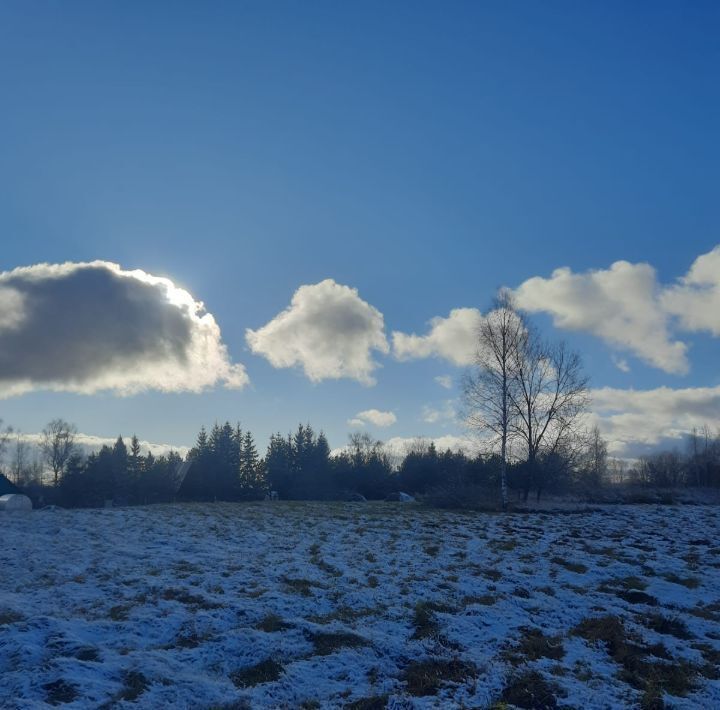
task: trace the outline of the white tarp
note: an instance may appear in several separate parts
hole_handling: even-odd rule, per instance
[[[31,500],[27,496],[20,494],[9,494],[0,496],[0,511],[31,511],[33,506]]]

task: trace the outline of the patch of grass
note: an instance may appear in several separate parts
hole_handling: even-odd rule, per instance
[[[358,635],[346,632],[313,632],[308,634],[310,641],[314,644],[315,655],[325,656],[329,655],[342,648],[352,648],[368,646],[369,642],[364,638]]]
[[[562,697],[564,694],[560,686],[553,682],[547,681],[541,673],[533,670],[529,670],[510,677],[502,692],[501,698],[502,702],[520,708],[531,710],[553,710],[558,707],[557,700],[558,696]]]
[[[684,696],[696,688],[697,668],[684,660],[668,662],[655,662],[633,657],[633,664],[626,663],[620,677],[626,682],[636,688],[646,691],[657,688],[676,696]]]
[[[572,630],[573,634],[579,636],[592,643],[601,643],[605,645],[608,653],[614,660],[619,661],[626,652],[631,639],[625,628],[623,622],[619,617],[612,615],[604,615],[606,616],[590,617],[583,620]]]
[[[423,548],[424,553],[429,556],[435,557],[439,554],[440,550],[440,545],[428,545]]]
[[[549,658],[555,660],[561,660],[565,654],[561,636],[547,636],[539,629],[526,627],[521,629],[523,634],[517,647],[517,651],[528,660],[538,660],[541,658]]]
[[[175,641],[174,645],[170,645],[166,648],[196,648],[210,637],[207,633],[201,634],[198,632],[194,622],[190,622],[181,629]]]
[[[700,602],[693,608],[687,611],[694,616],[707,620],[715,621],[720,623],[720,602],[715,601],[709,604],[704,604]]]
[[[645,690],[640,698],[639,705],[640,710],[665,710],[666,707],[664,702],[662,689],[655,685],[649,685]]]
[[[700,554],[696,551],[691,551],[686,554],[683,558],[687,565],[689,569],[693,570],[697,570],[700,564]]]
[[[503,577],[502,573],[497,570],[493,568],[489,568],[482,570],[482,574],[489,579],[494,582],[500,581]]]
[[[575,573],[582,574],[586,573],[589,569],[584,564],[573,562],[565,559],[558,556],[553,556],[550,561],[555,564],[561,566],[570,571]]]
[[[637,590],[618,590],[615,592],[618,597],[631,604],[643,604],[651,606],[657,606],[658,600],[653,596],[643,591]]]
[[[245,591],[246,596],[253,599],[258,598],[262,596],[267,593],[267,590],[261,587],[251,590]]]
[[[367,579],[367,586],[371,588],[377,588],[379,584],[379,581],[377,577],[373,575],[369,575]]]
[[[242,699],[238,700],[232,701],[230,703],[226,703],[219,705],[213,705],[208,708],[208,710],[252,710],[252,706],[250,702],[246,699]]]
[[[302,578],[295,578],[283,577],[282,582],[289,591],[293,593],[308,597],[312,595],[312,589],[321,586],[315,581]]]
[[[181,560],[173,565],[177,577],[186,578],[193,574],[198,574],[203,571],[201,567],[187,560]]]
[[[230,677],[233,683],[238,687],[242,688],[249,687],[278,680],[284,671],[283,665],[272,659],[267,659],[252,666],[247,667],[234,672]]]
[[[669,582],[679,585],[684,586],[689,589],[695,589],[699,586],[700,582],[699,578],[693,577],[684,577],[680,576],[675,573],[669,573],[663,576]]]
[[[0,626],[8,625],[22,621],[24,621],[25,617],[19,613],[9,609],[0,610]]]
[[[184,605],[207,610],[220,608],[220,605],[211,601],[200,595],[192,594],[187,589],[170,588],[166,588],[161,595],[164,600],[172,601],[176,601]]]
[[[124,686],[117,699],[133,702],[138,698],[146,691],[150,684],[146,677],[140,671],[127,671],[123,676],[123,682]]]
[[[382,695],[380,696],[371,696],[354,700],[344,705],[344,710],[383,710],[386,708],[389,695]]]
[[[100,656],[98,650],[92,647],[82,647],[75,652],[75,659],[85,662],[100,662]]]
[[[630,575],[622,577],[615,577],[603,583],[602,587],[603,591],[607,588],[614,590],[618,589],[625,590],[645,590],[648,585],[646,581],[639,577],[634,575]]]
[[[279,616],[277,614],[269,613],[257,624],[256,628],[265,632],[270,633],[278,632],[292,628],[292,624],[287,623]]]
[[[496,596],[489,594],[482,595],[469,595],[465,596],[462,600],[463,605],[466,606],[474,604],[478,604],[486,606],[490,606],[495,604],[498,600]]]
[[[340,569],[328,563],[323,559],[318,557],[312,560],[315,565],[321,570],[325,573],[329,575],[335,577],[339,577],[343,575]]]
[[[647,654],[653,650],[638,644],[638,639],[627,632],[621,619],[615,616],[609,615],[601,617],[589,618],[582,621],[572,632],[592,642],[602,642],[611,658],[621,666],[620,679],[653,698],[657,688],[674,695],[684,695],[695,687],[695,679],[697,675],[697,669],[685,660],[671,661],[650,661]]]
[[[448,660],[435,659],[413,662],[404,669],[401,679],[405,682],[407,691],[410,695],[418,697],[431,695],[435,695],[444,683],[461,683],[477,674],[477,669],[471,664],[456,658]]]
[[[76,687],[63,679],[59,679],[42,685],[46,695],[46,702],[51,705],[59,705],[73,702],[78,697],[78,693]]]
[[[413,625],[415,629],[411,639],[420,639],[437,636],[439,632],[439,628],[435,616],[436,613],[453,613],[455,609],[446,605],[430,601],[421,601],[416,604],[413,619]]]
[[[128,619],[129,611],[132,607],[128,605],[115,605],[109,609],[108,614],[109,618],[113,621],[118,622],[125,621]]]
[[[720,651],[709,644],[705,643],[698,643],[693,646],[694,649],[699,650],[705,663],[703,667],[699,669],[701,674],[708,679],[716,680],[720,679]]]
[[[658,633],[666,635],[670,635],[680,639],[688,639],[692,637],[685,622],[678,616],[671,617],[658,613],[648,613],[640,617],[641,622],[647,627]]]

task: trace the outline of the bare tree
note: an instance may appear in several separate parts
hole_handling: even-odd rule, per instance
[[[64,470],[67,463],[76,450],[75,441],[77,430],[75,426],[61,419],[53,419],[43,431],[40,445],[44,461],[53,473],[54,486],[58,485],[60,475]]]
[[[538,475],[538,458],[541,453],[548,455],[571,451],[578,440],[576,427],[589,404],[588,379],[583,373],[580,355],[568,349],[564,341],[552,346],[544,342],[535,328],[528,325],[524,330],[522,340],[516,351],[516,360],[514,368],[515,385],[508,390],[513,416],[511,420],[511,433],[520,440],[526,451],[528,472],[524,495],[527,500],[532,481],[536,483],[538,499],[541,493],[543,484]]]
[[[620,484],[625,482],[628,468],[626,461],[618,458],[608,458],[608,472],[611,483]]]
[[[602,436],[597,424],[587,433],[585,447],[583,454],[583,467],[586,478],[586,482],[594,486],[600,486],[608,477],[609,468],[608,461],[608,448],[607,443]]]
[[[5,453],[9,441],[13,431],[11,427],[7,427],[3,428],[3,421],[4,420],[0,419],[0,465],[4,458]]]
[[[508,501],[507,484],[507,473],[508,443],[515,414],[511,406],[515,396],[512,391],[517,385],[518,349],[523,341],[526,327],[523,317],[518,312],[509,293],[501,292],[495,301],[491,310],[482,321],[477,334],[477,349],[474,369],[463,378],[463,397],[467,424],[484,438],[489,438],[491,445],[500,447],[501,470],[501,492],[503,509],[507,508]]]
[[[20,432],[16,432],[10,465],[10,470],[13,480],[16,485],[22,486],[26,484],[30,476],[31,468],[30,446],[23,437]]]

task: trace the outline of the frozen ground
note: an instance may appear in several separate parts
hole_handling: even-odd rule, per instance
[[[0,707],[41,708],[46,702],[70,707],[283,708],[343,707],[360,708],[502,707],[501,701],[528,707],[660,707],[661,698],[674,707],[720,707],[720,509],[713,507],[615,507],[585,515],[498,515],[437,512],[400,504],[269,503],[161,506],[112,510],[37,512],[25,515],[0,514]]]

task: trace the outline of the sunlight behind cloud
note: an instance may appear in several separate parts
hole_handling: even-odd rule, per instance
[[[165,277],[157,277],[140,270],[126,271],[113,262],[96,261],[87,263],[40,264],[0,273],[0,312],[5,314],[0,325],[0,397],[6,397],[36,390],[66,391],[87,394],[105,390],[127,395],[147,390],[200,392],[219,383],[228,388],[241,388],[249,382],[244,366],[231,362],[217,322],[192,295]]]

